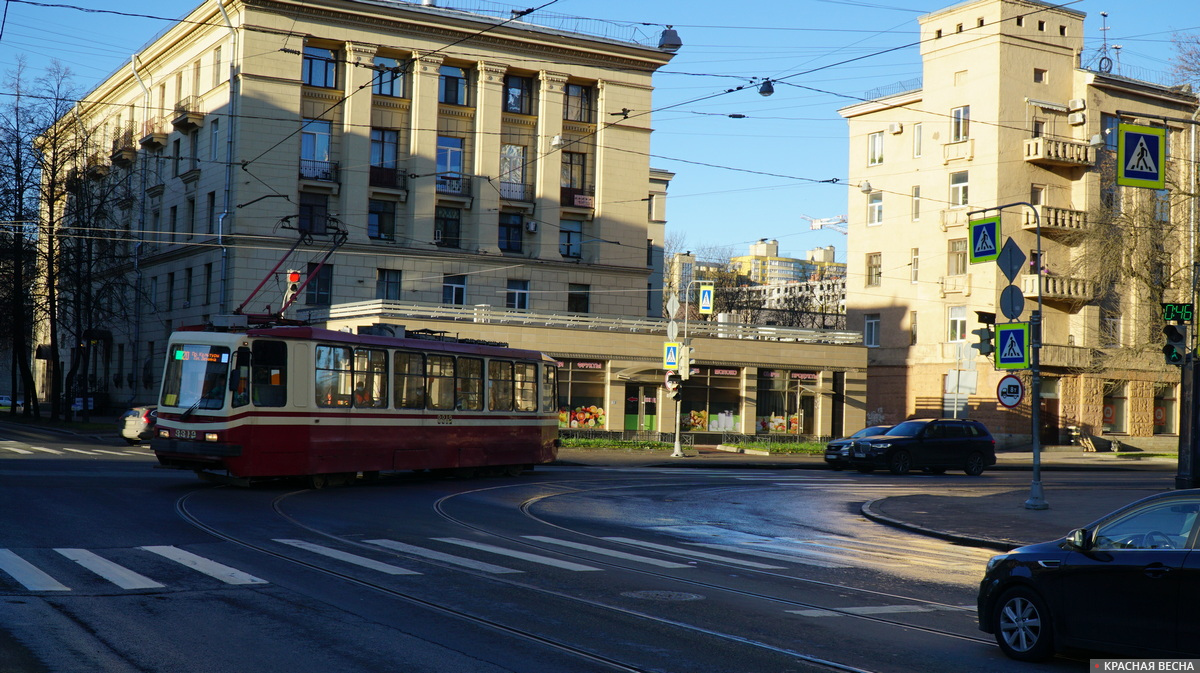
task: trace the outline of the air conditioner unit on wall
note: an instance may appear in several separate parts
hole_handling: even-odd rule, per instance
[[[1069,111],[1074,112],[1084,110],[1086,107],[1086,100],[1082,98],[1078,98],[1076,99],[1070,99],[1067,106]]]
[[[892,134],[900,134],[903,130],[903,124],[898,122],[894,122],[889,125],[889,132]]]
[[[536,233],[538,229],[538,222],[535,220],[527,220],[525,223],[525,231],[531,234]]]
[[[1068,124],[1075,126],[1081,125],[1086,122],[1086,118],[1084,112],[1074,112],[1067,115]]]

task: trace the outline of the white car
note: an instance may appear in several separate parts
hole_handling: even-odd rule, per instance
[[[120,435],[128,444],[132,445],[147,441],[153,436],[156,424],[156,405],[134,407],[125,412],[118,421]]]
[[[9,395],[0,395],[0,408],[8,408],[13,406],[13,398]],[[23,404],[23,400],[19,399],[18,398],[17,403],[19,409]]]

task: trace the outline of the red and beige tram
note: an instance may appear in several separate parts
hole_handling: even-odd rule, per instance
[[[555,460],[558,448],[556,362],[542,353],[486,344],[346,333],[304,326],[251,328],[238,331],[178,331],[170,337],[159,398],[157,432],[151,444],[161,466],[244,480],[307,475],[316,486],[394,470],[450,470],[466,473],[479,469],[512,473]]]

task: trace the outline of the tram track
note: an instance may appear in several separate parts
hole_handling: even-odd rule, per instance
[[[188,495],[180,498],[177,508],[179,515],[191,524],[221,539],[403,601],[503,632],[509,635],[620,671],[640,672],[650,670],[531,631],[511,626],[481,615],[428,600],[417,595],[317,564],[211,527],[189,512],[187,506]],[[569,552],[557,547],[551,549],[517,536],[505,535],[469,522],[450,513],[445,506],[454,499],[512,487],[505,485],[480,488],[440,498],[433,505],[434,513],[444,521],[504,541],[562,557],[584,559],[589,563],[670,582],[680,582],[699,589],[768,602],[794,609],[814,609],[884,626],[920,631],[930,635],[989,645],[989,640],[952,631],[801,601],[777,597],[769,594],[684,578]],[[626,617],[651,621],[659,625],[762,650],[796,659],[826,670],[866,673],[871,671],[804,652],[689,623],[531,585],[510,579],[488,576],[424,559],[414,559],[401,553],[393,553],[397,556],[554,597],[600,610],[618,612]],[[801,583],[942,610],[963,610],[955,606],[899,594],[755,569],[754,573],[764,577]],[[589,489],[580,489],[577,482],[568,484],[549,481],[538,485],[563,488],[560,493],[545,494],[523,500],[517,507],[521,515],[544,526],[587,539],[600,540],[595,536],[547,521],[533,513],[532,508],[547,498],[574,493],[631,487],[607,484]],[[275,515],[312,534],[353,547],[380,552],[376,547],[314,528],[292,517],[284,511],[283,504],[287,499],[310,491],[306,489],[282,494],[273,499],[271,506]],[[747,573],[747,568],[737,567],[738,572]],[[672,480],[671,485],[686,486]]]

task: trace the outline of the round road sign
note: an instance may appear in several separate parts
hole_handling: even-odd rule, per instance
[[[997,398],[1000,404],[1008,408],[1014,408],[1020,404],[1024,396],[1024,385],[1021,379],[1013,375],[1006,375],[1000,381],[997,388]]]

